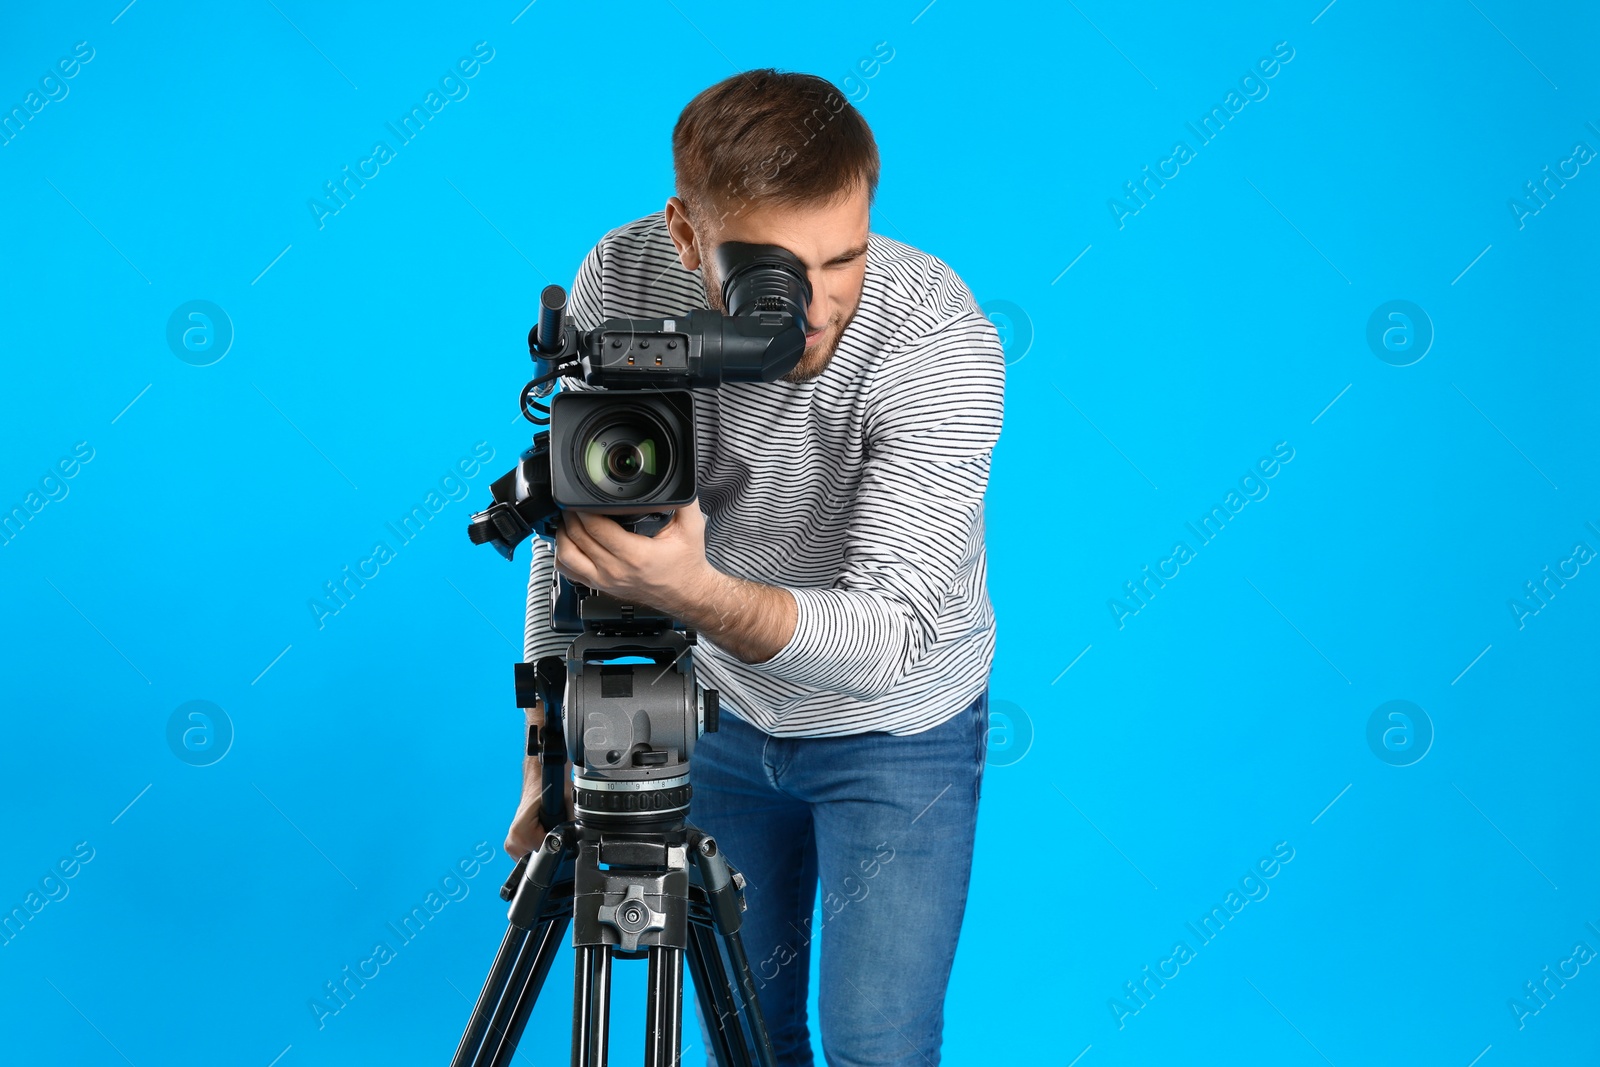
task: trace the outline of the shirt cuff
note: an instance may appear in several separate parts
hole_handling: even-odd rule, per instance
[[[849,612],[848,598],[836,589],[809,587],[785,587],[794,597],[798,609],[795,630],[789,641],[769,660],[749,666],[771,677],[797,684],[817,688],[835,688],[839,683],[838,650],[867,637],[858,621]]]

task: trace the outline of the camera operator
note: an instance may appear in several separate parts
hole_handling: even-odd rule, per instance
[[[779,382],[729,384],[695,393],[699,497],[653,537],[634,535],[606,516],[565,511],[554,545],[534,539],[524,657],[562,656],[572,636],[549,631],[554,574],[669,614],[698,631],[697,680],[721,692],[721,730],[701,736],[692,759],[691,822],[713,835],[748,880],[743,933],[780,1064],[812,1063],[806,1016],[812,938],[820,937],[820,1032],[830,1064],[937,1064],[945,995],[965,908],[984,760],[995,621],[987,590],[983,500],[1003,414],[1004,358],[995,330],[953,270],[937,258],[868,230],[880,167],[875,139],[863,118],[829,82],[812,76],[756,69],[704,89],[683,111],[672,134],[677,194],[659,211],[609,232],[584,260],[569,293],[569,321],[584,331],[613,316],[668,318],[698,307],[725,310],[711,252],[723,240],[779,245],[802,260],[812,289],[805,355]],[[519,857],[541,842],[539,764],[530,757],[506,850]]]

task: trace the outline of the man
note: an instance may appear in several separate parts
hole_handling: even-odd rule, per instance
[[[806,352],[780,382],[734,384],[696,394],[699,498],[652,538],[630,534],[608,517],[566,512],[554,546],[554,567],[571,580],[665,611],[698,631],[697,679],[722,694],[722,729],[700,739],[691,764],[691,817],[748,877],[743,933],[780,1064],[812,1063],[806,1016],[811,939],[821,935],[820,1027],[829,1064],[937,1064],[945,994],[966,900],[987,730],[987,691],[996,627],[985,584],[983,498],[1003,412],[1004,358],[996,333],[956,274],[940,260],[868,230],[880,163],[870,128],[830,83],[811,76],[762,70],[737,75],[700,93],[683,111],[672,136],[677,192],[662,211],[611,231],[583,262],[568,299],[571,321],[588,330],[607,317],[669,317],[707,306],[724,311],[712,251],[723,240],[780,245],[803,261],[812,290]],[[535,541],[526,635],[526,659],[563,654],[568,637],[549,632],[552,551]],[[541,842],[539,766],[526,761],[522,804],[505,842],[515,857]]]

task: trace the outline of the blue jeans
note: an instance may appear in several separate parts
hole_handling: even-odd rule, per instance
[[[716,838],[726,857],[747,878],[742,935],[780,1066],[813,1064],[807,1021],[811,939],[821,936],[819,1008],[822,1044],[829,1067],[938,1065],[944,1001],[966,903],[988,728],[987,689],[965,709],[935,728],[911,736],[874,733],[822,738],[776,738],[725,712],[718,732],[700,737],[691,762],[693,794],[689,821]],[[820,916],[815,916],[818,887],[823,895]]]

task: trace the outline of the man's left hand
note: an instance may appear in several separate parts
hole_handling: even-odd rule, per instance
[[[601,590],[627,602],[649,606],[676,618],[692,613],[692,607],[704,600],[716,575],[705,556],[705,521],[696,501],[677,509],[670,523],[651,537],[628,532],[610,516],[566,510],[555,536],[557,569],[571,580]]]

